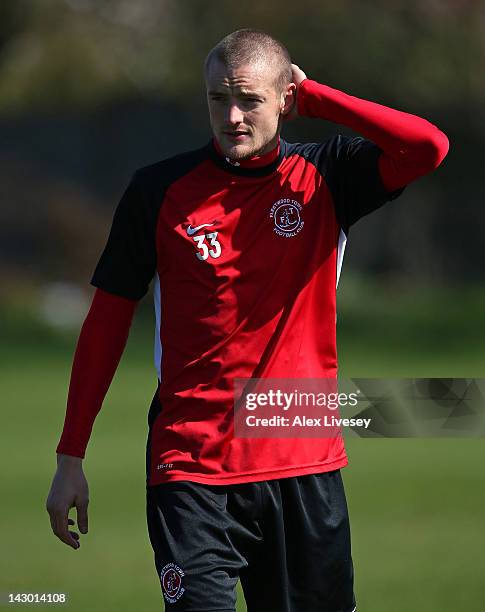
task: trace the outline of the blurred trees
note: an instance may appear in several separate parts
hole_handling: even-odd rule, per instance
[[[225,34],[240,27],[256,27],[269,31],[285,43],[296,61],[321,80],[340,88],[354,91],[358,95],[370,94],[379,99],[398,99],[403,106],[425,104],[427,108],[471,105],[470,110],[482,110],[485,85],[483,66],[485,43],[485,4],[472,0],[429,0],[425,2],[341,0],[337,3],[308,0],[284,4],[275,0],[237,2],[192,0],[18,0],[0,4],[0,109],[15,113],[30,108],[62,108],[66,105],[83,106],[138,93],[164,98],[168,95],[181,98],[199,91],[201,87],[201,65],[207,51]]]

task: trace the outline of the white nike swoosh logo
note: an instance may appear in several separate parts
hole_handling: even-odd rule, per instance
[[[214,225],[214,223],[210,223],[212,224],[202,224],[198,226],[194,227],[193,227],[190,225],[186,228],[186,232],[188,236],[192,236],[194,234],[199,230],[204,227],[209,227]]]

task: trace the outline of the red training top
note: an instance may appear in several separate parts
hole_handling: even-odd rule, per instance
[[[267,155],[238,163],[223,157],[215,139],[197,149],[137,170],[116,209],[109,238],[91,281],[98,289],[80,335],[74,360],[64,430],[56,452],[83,457],[93,425],[125,345],[136,304],[146,293],[153,278],[156,316],[155,359],[159,383],[150,412],[147,451],[147,485],[173,480],[190,480],[203,483],[230,484],[322,472],[339,468],[347,464],[342,438],[236,438],[233,434],[233,378],[325,378],[337,376],[336,331],[336,290],[349,228],[360,218],[400,195],[407,183],[435,169],[448,152],[448,140],[441,130],[422,118],[354,97],[306,78],[298,88],[298,114],[339,122],[361,133],[364,137],[335,136],[322,143],[289,143],[281,139],[277,147]]]

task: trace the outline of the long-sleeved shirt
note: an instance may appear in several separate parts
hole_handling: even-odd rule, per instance
[[[352,96],[306,78],[298,87],[297,106],[300,115],[323,119],[349,127],[360,135],[353,138],[337,135],[324,142],[292,144],[280,139],[277,147],[265,155],[235,164],[224,156],[214,138],[204,147],[137,170],[116,210],[110,235],[91,282],[97,289],[79,337],[72,370],[64,428],[56,452],[84,457],[91,431],[123,351],[136,307],[154,278],[155,332],[155,363],[159,380],[150,410],[147,449],[147,484],[179,479],[228,484],[319,472],[343,467],[347,461],[342,438],[241,438],[233,433],[234,378],[334,378],[337,374],[335,293],[349,229],[358,219],[400,195],[408,183],[436,169],[448,152],[448,139],[442,131],[423,118]]]

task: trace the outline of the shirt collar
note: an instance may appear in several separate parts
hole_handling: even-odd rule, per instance
[[[219,166],[232,173],[247,176],[263,176],[272,172],[277,168],[283,158],[284,146],[284,142],[279,136],[277,145],[269,152],[261,156],[254,156],[248,159],[237,161],[232,160],[224,155],[215,137],[213,137],[209,144],[212,158]]]

